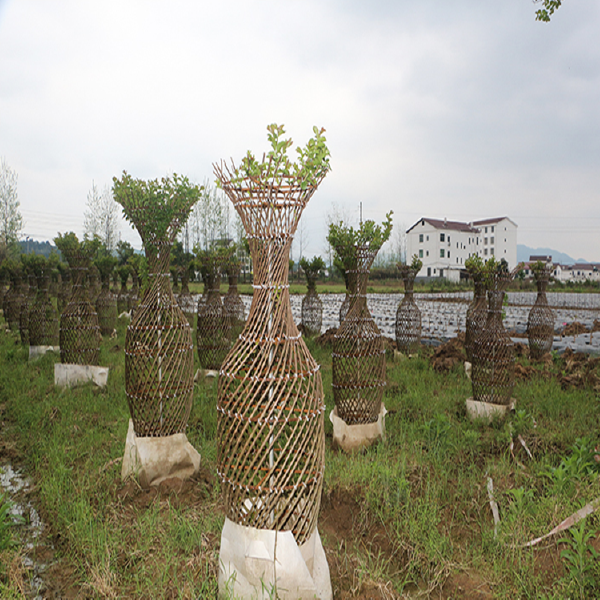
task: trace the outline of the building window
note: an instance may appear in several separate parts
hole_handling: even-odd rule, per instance
[[[488,251],[486,247],[484,250],[484,255],[487,256]]]
[[[421,248],[419,251],[419,258],[423,258],[423,251]]]
[[[456,261],[457,265],[458,264],[459,260],[457,256]]]
[[[488,243],[488,239],[486,236],[484,239],[484,245],[487,245]]]
[[[448,243],[450,243],[450,238],[449,234],[447,239]]]
[[[494,233],[494,226],[491,226],[491,232]]]
[[[443,277],[443,269],[440,269],[439,276],[439,277]]]
[[[490,250],[490,255],[493,256],[494,256],[494,250],[493,246]]]
[[[436,270],[435,267],[433,271],[434,275],[436,274]]]
[[[426,239],[426,241],[429,241],[429,237],[427,234]]]
[[[427,249],[426,254],[427,258],[429,256],[429,252]]]
[[[488,227],[485,227],[485,232],[487,235],[488,231]]]
[[[490,239],[490,243],[493,244],[494,244],[494,239],[493,235]]]
[[[423,234],[419,234],[419,243],[422,243],[423,242],[423,238],[424,238]]]
[[[459,246],[458,241],[456,244],[457,249]]]
[[[448,251],[447,256],[449,259],[450,257],[450,251]]]
[[[442,233],[440,235],[440,241],[443,242],[445,241],[445,235],[446,234]]]
[[[443,258],[445,257],[445,251],[444,249],[440,249],[440,257]]]
[[[428,267],[427,270],[427,276],[430,277],[431,275],[431,267]]]

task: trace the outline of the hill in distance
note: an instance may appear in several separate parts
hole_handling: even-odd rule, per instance
[[[590,262],[582,258],[574,259],[570,256],[566,254],[550,248],[532,248],[518,243],[517,248],[517,262],[528,261],[530,256],[535,255],[551,255],[553,262],[557,262],[564,265],[571,265],[577,263],[586,263]]]

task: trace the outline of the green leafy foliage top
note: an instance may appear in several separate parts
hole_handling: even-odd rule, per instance
[[[292,140],[284,138],[285,130],[283,125],[272,124],[267,127],[268,139],[271,144],[271,150],[258,161],[250,150],[242,160],[239,166],[233,168],[231,183],[235,186],[241,186],[243,182],[249,179],[255,184],[267,186],[279,186],[292,183],[300,186],[303,191],[311,186],[316,187],[330,169],[330,153],[326,143],[325,132],[324,128],[313,127],[314,137],[310,138],[305,148],[299,146],[295,149],[298,155],[297,161],[292,162],[286,152],[293,144]],[[222,177],[218,177],[216,183],[218,187],[223,187]]]
[[[313,285],[320,273],[320,272],[324,270],[326,265],[323,259],[319,256],[314,256],[310,261],[305,258],[301,258],[299,262],[300,266],[304,272],[307,282],[309,286]]]
[[[190,183],[187,177],[175,174],[171,177],[163,177],[162,179],[148,180],[135,179],[125,171],[120,179],[113,177],[113,192],[115,201],[121,204],[125,218],[138,230],[147,252],[153,252],[152,248],[164,243],[172,243],[180,229],[186,221],[195,203],[199,200],[203,187]]]
[[[484,270],[484,263],[481,257],[476,254],[474,254],[465,260],[465,268],[469,273],[471,277],[475,282],[479,282],[483,281],[485,275]]]
[[[410,264],[403,263],[399,263],[398,266],[401,276],[403,277],[411,275],[414,277],[421,270],[423,263],[420,259],[417,254],[413,254],[412,260]]]
[[[373,220],[364,221],[357,229],[346,225],[342,221],[330,224],[327,239],[342,262],[346,270],[355,268],[358,260],[357,253],[357,248],[366,248],[371,251],[376,253],[389,238],[392,230],[392,217],[393,211],[390,211],[381,225],[376,224]]]
[[[94,261],[94,264],[98,270],[103,281],[109,278],[118,262],[118,259],[110,255],[105,254]]]
[[[69,232],[64,234],[60,233],[53,240],[55,244],[71,268],[88,267],[100,248],[101,244],[100,240],[96,237],[92,238],[85,238],[80,242],[77,236],[74,232]]]
[[[39,278],[49,275],[52,268],[51,264],[43,255],[35,254],[22,254],[21,258],[25,271],[34,275]]]

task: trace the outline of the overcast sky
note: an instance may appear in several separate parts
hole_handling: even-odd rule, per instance
[[[303,214],[308,255],[323,253],[326,216],[335,204],[357,222],[360,201],[364,217],[380,220],[392,208],[396,225],[408,228],[422,216],[466,221],[507,215],[519,225],[518,242],[533,247],[547,246],[592,261],[600,261],[600,8],[599,0],[567,0],[549,23],[536,23],[532,0],[271,0],[208,1],[194,0],[0,0],[0,153],[17,172],[25,235],[42,240],[70,230],[82,235],[86,197],[93,181],[102,188],[125,169],[138,178],[156,178],[176,171],[196,181],[213,180],[212,162],[233,157],[237,162],[249,148],[259,155],[267,149],[266,124],[283,123],[296,144],[305,144],[315,125],[326,127],[333,168]],[[139,247],[138,235],[123,223],[120,234]]]

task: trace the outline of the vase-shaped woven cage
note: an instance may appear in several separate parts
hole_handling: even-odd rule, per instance
[[[344,300],[343,300],[339,310],[339,322],[340,327],[346,317],[349,311],[352,301],[356,298],[358,278],[357,278],[356,274],[349,276],[348,273],[345,273],[345,280],[346,290]]]
[[[99,361],[99,353],[101,338],[98,316],[94,307],[89,299],[87,289],[87,276],[91,258],[86,254],[82,254],[78,250],[68,251],[66,258],[70,266],[73,283],[71,297],[60,318],[60,342],[61,362],[67,364],[97,365]]]
[[[551,350],[554,336],[554,312],[550,309],[546,295],[546,291],[550,275],[551,268],[545,266],[541,268],[533,270],[537,288],[537,297],[535,302],[529,313],[527,329],[530,357],[536,360],[540,358]]]
[[[474,295],[472,301],[467,309],[465,324],[465,350],[468,361],[473,363],[473,353],[474,343],[477,338],[481,336],[487,320],[488,310],[488,304],[486,296],[486,286],[480,273],[473,274],[474,286]]]
[[[243,329],[245,324],[246,318],[245,307],[238,291],[238,281],[240,270],[240,262],[234,259],[227,263],[226,270],[228,281],[228,290],[223,299],[223,303],[230,320],[231,325],[230,336],[233,342],[235,341]]]
[[[208,289],[206,300],[198,309],[196,334],[197,338],[197,348],[200,366],[205,369],[219,370],[223,361],[231,347],[231,321],[229,315],[224,306],[221,298],[220,289],[221,276],[219,265],[212,265],[208,272],[205,285]]]
[[[149,283],[127,329],[125,352],[125,371],[126,393],[136,435],[140,437],[150,437],[167,436],[178,433],[185,433],[192,403],[193,383],[193,345],[191,329],[172,292],[169,274],[171,239],[159,240],[147,234],[146,239],[142,236],[149,267]],[[170,227],[173,237],[179,229],[180,218],[176,218]],[[137,214],[135,224],[139,231],[143,221],[143,215]]]
[[[13,271],[10,275],[11,277],[11,285],[5,296],[3,309],[5,320],[12,331],[18,332],[20,323],[20,314],[21,306],[25,298],[22,289],[22,278],[21,273],[17,271]]]
[[[49,290],[49,283],[50,279],[48,275],[44,273],[37,276],[37,286],[36,297],[30,308],[29,317],[29,343],[33,346],[59,346],[59,322],[58,313],[50,297]]]
[[[61,315],[68,303],[72,295],[73,291],[72,286],[71,273],[69,268],[63,268],[61,275],[61,282],[57,297],[57,309],[59,316]]]
[[[488,292],[488,310],[486,322],[483,330],[479,336],[475,338],[473,346],[472,381],[473,398],[477,401],[506,406],[510,404],[514,385],[515,362],[514,357],[514,345],[510,337],[505,330],[502,319],[502,310],[505,293],[503,284],[498,285],[498,279]]]
[[[177,297],[177,302],[188,321],[191,328],[193,328],[196,315],[195,312],[195,301],[189,289],[189,270],[185,269],[181,274],[181,290]]]
[[[402,263],[399,267],[401,276],[403,280],[405,292],[404,296],[397,309],[396,315],[395,330],[396,341],[398,350],[406,354],[416,353],[421,345],[421,312],[414,299],[414,282],[417,272],[408,265]]]
[[[23,284],[24,298],[20,308],[19,321],[19,332],[22,345],[29,345],[29,319],[30,309],[35,299],[37,289],[34,283],[32,287],[32,284],[35,280],[35,275],[30,274],[27,279],[27,283]]]
[[[324,473],[324,408],[322,383],[319,367],[308,350],[293,320],[290,301],[288,275],[290,245],[303,209],[323,178],[303,189],[292,176],[276,182],[247,178],[233,183],[230,170],[224,164],[215,167],[215,173],[240,216],[247,234],[254,267],[253,298],[246,325],[221,367],[218,390],[218,451],[217,468],[223,490],[227,517],[238,524],[263,529],[292,532],[298,544],[304,543],[316,528]]]
[[[102,336],[108,336],[112,335],[116,327],[117,317],[117,298],[110,289],[110,279],[109,275],[104,275],[102,279],[102,289],[96,301],[96,311],[98,315],[98,319],[100,330]]]
[[[385,382],[385,353],[382,336],[367,306],[366,291],[370,268],[378,252],[363,246],[357,246],[355,250],[356,254],[356,269],[347,271],[350,289],[356,289],[356,293],[351,298],[348,313],[334,336],[332,352],[332,366],[333,394],[338,416],[349,425],[372,423],[378,421]]]
[[[320,335],[322,326],[323,308],[323,304],[316,290],[316,276],[307,274],[307,293],[302,300],[301,309],[301,320],[304,330],[304,334],[311,337]]]
[[[100,283],[100,278],[98,270],[94,264],[90,264],[87,271],[87,277],[86,282],[87,292],[88,298],[93,307],[95,306],[96,300],[101,290]]]

